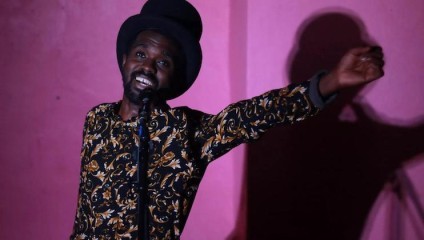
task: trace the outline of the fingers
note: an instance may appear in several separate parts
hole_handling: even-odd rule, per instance
[[[349,50],[348,54],[351,54],[355,56],[361,56],[369,52],[370,52],[373,47],[368,46],[366,47],[362,47],[354,48],[350,50]]]
[[[365,75],[367,80],[370,81],[377,79],[383,76],[384,74],[383,68],[384,64],[384,62],[383,57],[381,52],[371,52],[366,55],[367,56],[361,57],[361,66],[362,64],[364,71],[365,69]]]
[[[369,55],[365,55],[367,56],[362,56],[359,58],[359,62],[360,60],[361,64],[365,64],[369,65],[371,64],[381,68],[383,67],[385,63],[382,57]]]
[[[384,56],[382,50],[382,48],[378,46],[373,46],[375,47],[370,47],[368,51],[365,52],[360,55],[360,61],[364,62],[368,62],[367,61],[376,65],[377,66],[382,67],[384,66],[384,62],[383,58]]]
[[[371,79],[375,79],[380,77],[384,75],[383,67],[385,63],[384,60],[384,55],[381,47],[377,46],[372,46],[374,47],[369,47],[368,51],[362,52],[359,56],[360,65],[364,65],[367,70],[366,72],[370,72],[374,73],[368,75],[372,75]]]
[[[384,75],[384,71],[383,68],[374,63],[369,63],[369,64],[366,69],[367,73],[367,79],[370,80],[374,80],[379,78],[383,76]]]
[[[372,48],[371,46],[370,52],[373,53],[379,54],[382,58],[383,54],[383,52],[381,47],[379,46],[373,46]]]

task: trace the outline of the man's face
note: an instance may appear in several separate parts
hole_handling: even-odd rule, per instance
[[[139,105],[141,92],[145,90],[160,91],[167,90],[171,85],[171,81],[175,74],[175,62],[177,51],[176,44],[172,41],[164,36],[156,32],[148,30],[139,33],[129,49],[126,55],[123,56],[123,73],[124,95],[131,102]]]

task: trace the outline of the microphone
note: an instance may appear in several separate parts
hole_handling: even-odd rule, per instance
[[[150,89],[146,89],[142,91],[141,90],[139,97],[139,99],[141,106],[139,114],[142,122],[143,123],[145,124],[148,120],[149,115],[150,111],[150,105],[152,98],[153,100],[154,91]]]
[[[147,89],[140,92],[139,98],[141,106],[139,114],[140,116],[140,124],[138,134],[140,141],[138,149],[135,155],[137,164],[137,182],[138,198],[137,203],[138,213],[137,217],[138,227],[138,236],[144,236],[143,240],[144,239],[149,239],[149,233],[148,229],[149,227],[149,223],[148,204],[149,204],[147,191],[148,185],[148,176],[147,176],[149,156],[149,139],[148,124],[150,113],[150,105],[152,98],[153,100],[154,91],[150,89]]]
[[[151,89],[146,89],[141,91],[139,97],[139,101],[144,104],[148,102],[150,102],[151,99],[153,99],[154,91]]]

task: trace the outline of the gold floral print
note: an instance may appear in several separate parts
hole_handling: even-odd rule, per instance
[[[319,110],[311,102],[308,96],[309,82],[271,91],[251,99],[232,104],[216,115],[206,114],[186,107],[170,108],[164,110],[154,109],[151,114],[149,123],[150,147],[148,167],[148,207],[150,215],[149,228],[151,239],[179,239],[197,192],[198,187],[208,164],[241,143],[252,141],[259,138],[266,130],[278,124],[290,124],[316,114]],[[139,140],[137,133],[139,118],[123,121],[117,113],[120,103],[100,104],[88,112],[84,126],[81,156],[81,172],[77,210],[71,239],[137,239],[137,192],[135,182],[137,168],[133,153],[138,150]]]

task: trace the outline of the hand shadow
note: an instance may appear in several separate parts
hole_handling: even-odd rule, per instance
[[[248,200],[247,213],[247,235],[249,240],[276,239],[320,239],[355,240],[359,238],[368,213],[380,190],[388,178],[401,164],[424,150],[424,127],[422,122],[415,126],[403,127],[386,124],[370,107],[353,101],[360,89],[353,89],[342,93],[323,113],[318,116],[295,125],[278,127],[270,131],[257,142],[249,145],[247,151],[248,164],[247,183]],[[304,22],[299,31],[298,38],[299,46],[293,49],[290,66],[288,66],[290,79],[303,80],[308,78],[320,69],[333,67],[348,49],[366,44],[373,44],[372,40],[367,36],[365,27],[361,20],[353,14],[344,10],[317,14]],[[349,121],[339,120],[342,113]]]

